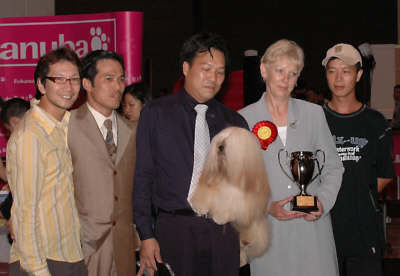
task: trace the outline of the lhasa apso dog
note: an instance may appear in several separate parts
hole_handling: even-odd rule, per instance
[[[249,262],[252,258],[260,256],[266,251],[268,244],[268,238],[266,212],[269,196],[269,186],[263,158],[257,138],[248,130],[237,127],[227,127],[212,139],[201,176],[190,200],[191,205],[194,211],[201,215],[206,215],[211,218],[218,224],[231,223],[238,232],[240,239],[240,258],[241,266]]]

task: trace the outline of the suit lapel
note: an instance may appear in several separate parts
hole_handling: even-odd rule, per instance
[[[273,124],[273,120],[271,115],[270,114],[266,104],[265,99],[266,93],[264,93],[262,97],[258,103],[257,111],[256,111],[259,115],[260,118],[264,118],[261,120],[266,120],[272,122]],[[278,150],[282,148],[284,148],[283,144],[278,134],[275,140],[269,145],[268,150],[273,151],[273,152],[277,150],[272,150],[274,148]]]
[[[297,142],[295,141],[295,137],[297,137],[296,133],[298,130],[300,126],[299,125],[299,111],[295,101],[291,98],[289,99],[288,116],[287,134],[286,143],[286,148],[288,152],[298,151],[299,150],[297,147]]]
[[[119,164],[118,163],[121,159],[124,153],[129,141],[132,134],[132,129],[125,123],[121,117],[117,114],[117,130],[118,132],[117,137],[118,141],[117,148],[117,154],[115,164]]]
[[[93,144],[96,148],[101,154],[101,155],[105,157],[112,166],[113,164],[111,158],[106,147],[105,142],[102,135],[100,130],[93,116],[89,110],[86,104],[82,104],[77,111],[77,118],[80,122],[79,124],[81,133],[87,137]]]

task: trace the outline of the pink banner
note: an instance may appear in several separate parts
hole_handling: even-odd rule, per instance
[[[33,98],[35,93],[33,74],[38,59],[48,51],[66,45],[75,50],[79,57],[82,57],[91,51],[101,49],[115,51],[124,56],[127,84],[141,81],[143,21],[143,12],[114,12],[112,13],[87,14],[60,16],[5,18],[0,18],[0,85],[1,97],[5,100],[15,97],[19,97],[29,100]],[[4,134],[0,132],[0,146],[1,156],[5,151],[5,139]]]
[[[400,176],[400,131],[394,130],[393,133],[393,155],[394,165],[396,176]]]

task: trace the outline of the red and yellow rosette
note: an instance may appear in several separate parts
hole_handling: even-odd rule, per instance
[[[273,122],[269,121],[261,121],[257,123],[253,126],[252,132],[255,134],[259,141],[263,150],[267,150],[268,146],[276,139],[277,135],[277,128]]]

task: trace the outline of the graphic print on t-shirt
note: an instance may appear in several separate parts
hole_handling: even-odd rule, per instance
[[[335,142],[338,154],[342,162],[349,161],[354,161],[357,163],[362,157],[361,150],[368,144],[368,140],[366,138],[360,137],[338,137],[334,135],[333,136],[334,142]]]

